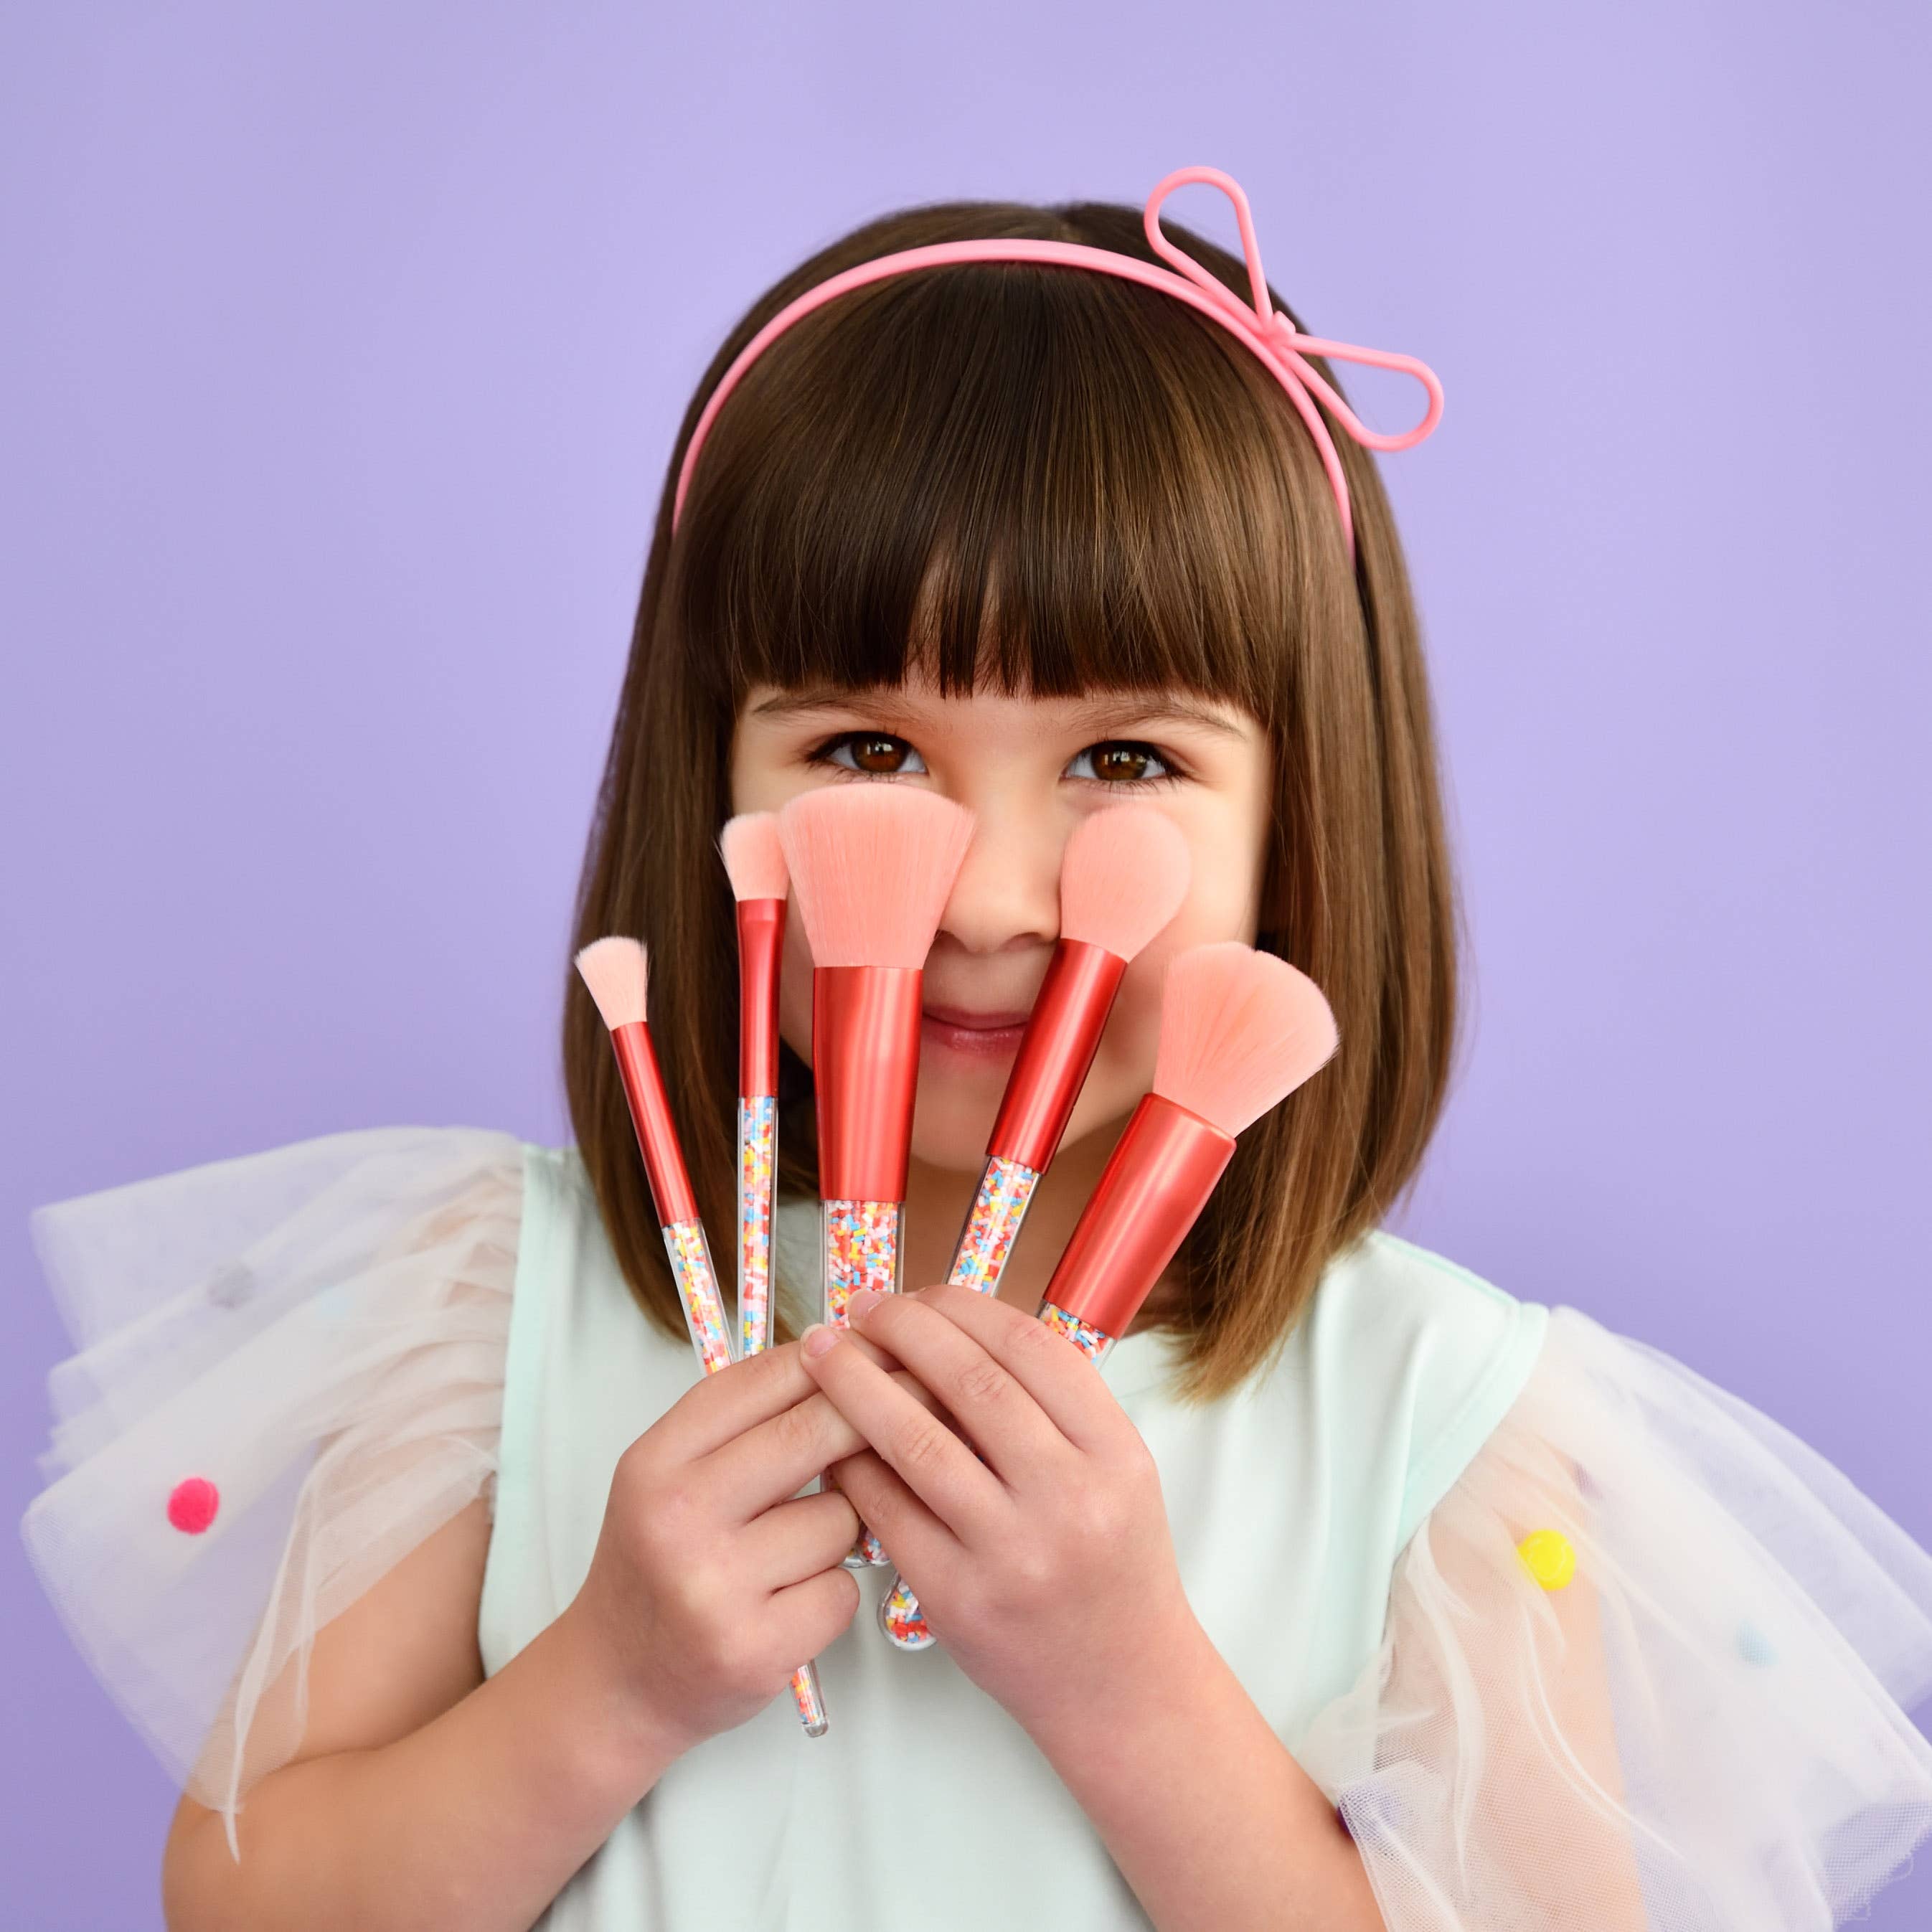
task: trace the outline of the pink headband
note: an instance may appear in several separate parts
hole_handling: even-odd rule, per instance
[[[674,502],[674,532],[698,454],[718,411],[754,359],[790,324],[842,292],[901,272],[953,262],[992,260],[1028,260],[1087,268],[1138,281],[1186,302],[1246,342],[1274,374],[1312,436],[1330,485],[1351,556],[1354,548],[1349,501],[1340,458],[1326,425],[1308,392],[1312,388],[1357,443],[1372,450],[1393,452],[1414,446],[1434,430],[1443,408],[1442,386],[1432,370],[1415,358],[1300,334],[1286,314],[1273,309],[1246,197],[1233,178],[1215,167],[1192,166],[1175,170],[1156,185],[1145,206],[1144,228],[1150,247],[1180,272],[1175,274],[1114,250],[1040,239],[988,238],[938,244],[889,254],[841,272],[796,298],[766,323],[740,352],[709,398],[686,449]],[[1217,278],[1166,238],[1158,222],[1160,205],[1178,187],[1196,182],[1220,187],[1235,205],[1254,299],[1251,309]],[[1309,353],[1394,370],[1411,375],[1423,384],[1430,400],[1422,421],[1399,436],[1367,430],[1327,381],[1304,359]]]

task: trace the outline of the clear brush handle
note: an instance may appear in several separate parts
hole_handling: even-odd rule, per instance
[[[828,1200],[822,1202],[822,1320],[831,1328],[848,1328],[850,1297],[862,1288],[885,1294],[898,1292],[901,1203]],[[875,1534],[862,1523],[860,1538],[844,1562],[848,1568],[879,1567],[890,1562]],[[821,1476],[821,1488],[837,1486],[830,1471]]]
[[[880,1628],[896,1647],[908,1652],[931,1648],[934,1640],[915,1595],[902,1578],[896,1575],[892,1589],[880,1600],[878,1616]],[[1042,1304],[1037,1318],[1081,1349],[1096,1366],[1104,1360],[1116,1340],[1094,1325],[1050,1304]]]
[[[668,1224],[662,1230],[667,1252],[686,1317],[688,1331],[702,1372],[709,1376],[730,1365],[733,1359],[728,1321],[702,1225],[696,1219]]]
[[[740,1356],[754,1355],[768,1346],[771,1332],[772,1250],[778,1104],[774,1096],[740,1098],[738,1107],[737,1211],[737,1289]]]
[[[688,1329],[702,1371],[708,1376],[729,1366],[732,1360],[729,1325],[702,1224],[695,1220],[671,1224],[662,1230],[667,1251],[686,1315]],[[823,1736],[830,1726],[814,1664],[808,1662],[793,1674],[790,1688],[802,1724],[809,1736]]]
[[[1040,1178],[1039,1173],[1016,1161],[995,1156],[987,1161],[973,1203],[962,1227],[949,1274],[949,1282],[994,1294]]]
[[[948,1281],[989,1294],[997,1294],[1001,1276],[1040,1178],[1039,1172],[1016,1161],[994,1156],[988,1160],[958,1241]],[[892,1588],[879,1604],[879,1626],[896,1648],[908,1652],[926,1649],[934,1642],[913,1592],[902,1576],[895,1575]]]

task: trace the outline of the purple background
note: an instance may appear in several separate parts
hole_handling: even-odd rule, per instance
[[[712,346],[754,292],[811,248],[888,206],[954,195],[1144,196],[1174,166],[1212,161],[1248,189],[1269,273],[1318,332],[1420,354],[1447,386],[1438,435],[1385,463],[1424,611],[1474,942],[1474,1048],[1405,1231],[1528,1298],[1570,1303],[1672,1352],[1792,1427],[1930,1545],[1928,1446],[1927,639],[1924,220],[1928,26],[1922,8],[1120,7],[635,8],[13,7],[0,24],[0,256],[7,267],[0,502],[0,922],[10,1017],[0,1244],[14,1340],[0,1382],[0,1465],[11,1520],[34,1490],[48,1368],[68,1348],[25,1229],[35,1203],[321,1132],[391,1122],[466,1123],[565,1138],[554,1033],[572,892],[652,512],[676,419]],[[39,1929],[152,1927],[171,1788],[80,1664],[10,1538],[0,1557],[7,1631],[6,1916]],[[1918,1924],[1932,1899],[1924,1871],[1884,1894],[1874,1924]],[[1370,422],[1410,422],[1414,392],[1393,380],[1355,384]],[[1234,244],[1227,204],[1190,187],[1171,212]]]

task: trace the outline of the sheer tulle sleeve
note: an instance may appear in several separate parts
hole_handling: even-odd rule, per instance
[[[1537,1363],[1505,1418],[1397,1558],[1382,1646],[1352,1690],[1318,1713],[1298,1754],[1339,1807],[1359,1846],[1390,1932],[1820,1932],[1858,1912],[1932,1828],[1932,1750],[1906,1714],[1932,1693],[1932,1558],[1833,1466],[1788,1431],[1664,1354],[1556,1307]]]
[[[91,1666],[184,1790],[226,1816],[230,1849],[238,1855],[233,1816],[249,1786],[293,1756],[304,1728],[308,1654],[316,1631],[478,1494],[494,1496],[508,1322],[521,1207],[522,1145],[514,1136],[479,1130],[386,1129],[336,1135],[44,1206],[32,1219],[34,1239],[78,1351],[50,1376],[55,1427],[22,1532],[44,1586]]]

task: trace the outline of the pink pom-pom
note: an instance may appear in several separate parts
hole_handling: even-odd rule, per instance
[[[186,1534],[197,1534],[206,1531],[214,1520],[219,1505],[219,1493],[214,1484],[202,1477],[190,1477],[178,1483],[170,1494],[167,1504],[167,1516],[172,1526]]]

